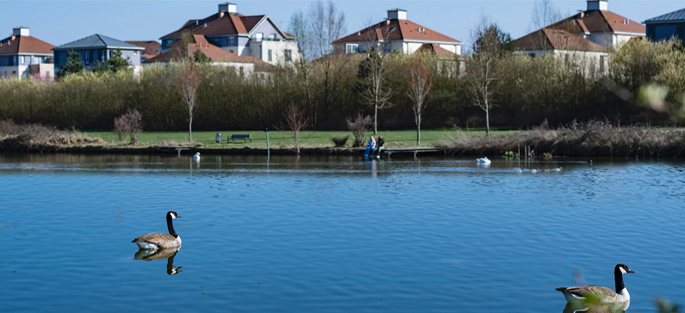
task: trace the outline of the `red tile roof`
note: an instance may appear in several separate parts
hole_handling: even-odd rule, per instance
[[[428,44],[423,44],[415,53],[425,52],[429,52],[432,53],[439,58],[463,58],[463,56],[454,53],[441,47],[437,44],[431,43],[426,43]]]
[[[219,12],[204,19],[196,20],[190,20],[183,25],[180,29],[162,37],[162,39],[169,38],[180,38],[184,31],[189,31],[193,34],[206,35],[228,35],[247,34],[265,18],[269,18],[265,15],[247,16],[238,13],[232,14],[231,13]],[[292,39],[292,35],[283,32],[284,36]]]
[[[0,54],[9,53],[15,54],[18,53],[32,53],[53,54],[52,50],[55,46],[38,39],[34,37],[28,36],[10,36],[0,41]]]
[[[564,30],[545,28],[542,29],[515,40],[515,50],[531,51],[548,50],[562,50],[583,51],[606,52],[607,48],[603,46]]]
[[[187,52],[187,54],[192,56],[197,49],[201,51],[214,62],[229,62],[252,63],[262,66],[268,63],[251,56],[241,56],[221,48],[208,41],[204,35],[192,35],[194,43],[187,43],[185,48]],[[181,43],[182,42],[176,42],[171,46],[175,48],[150,59],[142,63],[168,62],[176,59],[178,54],[176,50]]]
[[[561,29],[576,33],[585,32],[615,32],[646,33],[646,27],[640,23],[617,14],[610,11],[604,11],[596,10],[594,11],[584,11],[570,17],[548,26],[548,28]]]
[[[338,43],[364,41],[375,41],[381,39],[390,41],[395,40],[435,41],[461,43],[459,41],[447,36],[415,23],[407,20],[389,19],[342,38],[335,41],[333,43]]]
[[[145,48],[142,53],[142,55],[153,55],[151,56],[159,55],[161,52],[161,45],[159,42],[152,40],[148,41],[125,41],[128,43]]]

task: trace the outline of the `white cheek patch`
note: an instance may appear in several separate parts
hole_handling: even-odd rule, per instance
[[[172,219],[173,219],[177,218],[176,214],[172,213],[171,214]],[[622,271],[624,270],[622,269],[621,269]]]
[[[620,270],[622,274],[626,274],[627,272],[624,267],[621,267]]]

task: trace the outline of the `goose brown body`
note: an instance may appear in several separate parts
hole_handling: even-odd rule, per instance
[[[181,239],[175,231],[173,227],[173,223],[172,220],[176,218],[182,217],[174,211],[169,211],[166,216],[167,223],[169,234],[161,233],[152,233],[140,236],[135,238],[132,242],[137,244],[141,249],[153,249],[151,250],[162,249],[177,248],[181,246]]]
[[[617,264],[614,273],[616,291],[602,286],[590,285],[571,287],[566,287],[556,288],[556,290],[562,292],[568,302],[587,301],[596,301],[599,303],[617,303],[630,301],[630,296],[624,284],[622,275],[628,273],[635,273],[631,270],[625,264]]]

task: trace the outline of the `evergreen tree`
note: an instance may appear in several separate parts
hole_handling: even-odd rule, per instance
[[[200,50],[199,49],[194,52],[194,57],[193,55],[194,62],[203,64],[207,63],[211,63],[212,61],[209,57]]]
[[[68,51],[67,61],[64,65],[59,68],[58,76],[65,76],[70,74],[77,73],[81,72],[85,70],[85,64],[81,58],[80,54],[72,50]]]
[[[112,54],[109,59],[105,62],[105,66],[107,67],[110,72],[116,73],[121,71],[130,70],[129,65],[129,56],[125,60],[122,56],[122,51],[118,47]]]

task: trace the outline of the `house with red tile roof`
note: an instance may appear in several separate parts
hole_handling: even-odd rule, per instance
[[[609,48],[619,47],[632,38],[646,37],[645,26],[608,10],[608,0],[587,0],[587,10],[579,12],[579,13],[524,36],[515,41],[515,51],[520,54],[526,54],[534,57],[547,54],[563,57],[566,63],[581,66],[588,73],[604,73],[608,65]]]
[[[218,5],[218,12],[203,19],[189,20],[179,29],[162,37],[162,52],[168,51],[172,44],[182,39],[183,33],[187,32],[191,34],[204,36],[209,42],[218,47],[239,56],[250,56],[271,64],[277,64],[285,62],[296,62],[299,55],[296,41],[293,36],[281,30],[268,15],[261,15],[247,16],[237,12],[237,5],[232,3],[223,3]]]
[[[15,27],[11,36],[0,40],[0,77],[7,77],[26,78],[39,76],[44,79],[50,79],[54,78],[54,72],[53,55],[52,50],[55,46],[45,42],[37,38],[30,36],[30,30],[26,27]]]
[[[145,48],[141,53],[141,63],[151,58],[161,54],[161,45],[159,42],[152,40],[146,41],[126,41],[124,42]]]
[[[387,19],[381,22],[346,36],[337,40],[332,43],[337,53],[361,53],[368,52],[373,47],[375,47],[384,53],[389,53],[393,51],[399,51],[405,54],[412,54],[419,50],[425,50],[427,49],[443,56],[460,56],[462,42],[421,25],[408,20],[406,10],[398,9],[388,10]]]
[[[159,64],[167,65],[171,62],[184,58],[186,56],[193,56],[198,50],[205,54],[210,59],[214,65],[220,65],[234,67],[240,75],[248,75],[252,73],[256,70],[261,70],[269,66],[269,63],[263,61],[252,56],[240,56],[232,52],[225,50],[211,42],[203,35],[192,35],[188,41],[178,41],[171,45],[167,51],[147,60],[143,62],[144,65]]]

